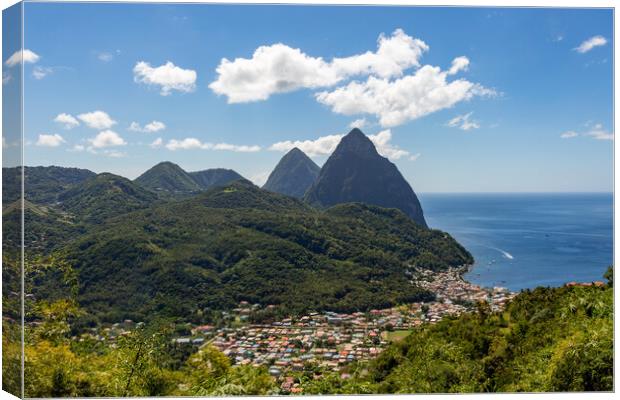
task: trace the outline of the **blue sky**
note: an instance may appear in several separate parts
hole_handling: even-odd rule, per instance
[[[97,172],[107,171],[133,178],[161,160],[173,161],[190,171],[216,167],[231,168],[261,184],[287,149],[297,144],[321,166],[341,136],[355,123],[376,142],[381,152],[392,160],[417,192],[611,191],[613,186],[613,117],[612,111],[613,17],[611,9],[535,9],[271,6],[25,3],[25,46],[24,60],[26,165],[56,165],[84,167]],[[4,48],[5,75],[16,70],[6,65],[11,52]],[[5,83],[5,88],[18,82],[14,79]]]

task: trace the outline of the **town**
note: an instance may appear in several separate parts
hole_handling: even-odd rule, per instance
[[[425,323],[436,323],[446,316],[454,316],[473,310],[479,302],[487,302],[493,311],[500,310],[517,294],[500,287],[486,288],[471,284],[462,278],[463,268],[452,268],[442,272],[419,270],[412,274],[415,278],[411,283],[435,293],[435,301],[423,303],[413,303],[390,308],[351,313],[313,312],[301,316],[285,318],[268,323],[253,323],[248,319],[251,314],[274,307],[273,305],[263,306],[242,301],[237,307],[229,312],[221,312],[226,322],[224,326],[204,325],[193,326],[183,335],[173,339],[174,343],[183,346],[195,346],[198,352],[202,346],[212,345],[228,357],[233,365],[266,366],[271,375],[281,383],[283,392],[296,393],[302,389],[290,378],[294,372],[318,368],[342,373],[341,377],[347,378],[346,367],[356,361],[366,361],[377,357],[389,343],[403,338],[414,328]],[[135,324],[130,320],[106,328],[104,337],[110,339],[126,334]]]

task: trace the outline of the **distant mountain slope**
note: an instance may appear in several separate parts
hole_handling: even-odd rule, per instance
[[[27,167],[24,168],[24,187],[26,199],[36,203],[45,204],[52,204],[57,201],[57,195],[75,185],[96,175],[94,172],[84,169],[53,166],[45,167],[41,166],[35,167]],[[15,201],[20,197],[21,189],[21,168],[2,168],[3,198],[3,203],[6,205]]]
[[[166,195],[176,195],[184,196],[193,194],[202,191],[201,187],[189,174],[176,164],[169,162],[161,162],[145,172],[133,181],[144,187],[157,193]]]
[[[307,190],[314,182],[318,176],[321,168],[313,162],[307,155],[297,148],[294,148],[284,155],[271,173],[263,188],[270,191],[288,195],[293,197],[302,198]]]
[[[132,211],[144,208],[156,201],[157,197],[154,193],[123,177],[108,173],[102,173],[77,185],[58,196],[61,208],[79,217],[84,221],[94,223],[101,223],[104,219],[114,217]]]
[[[221,168],[216,168],[193,172],[189,172],[189,174],[196,183],[203,189],[208,189],[212,187],[225,185],[233,181],[244,178],[234,170]]]
[[[263,190],[246,181],[238,181],[223,187],[217,187],[183,201],[162,203],[115,219],[110,219],[65,247],[72,263],[80,275],[80,304],[103,320],[116,321],[126,318],[145,320],[160,312],[170,316],[190,316],[205,309],[230,309],[242,300],[275,305],[287,314],[314,309],[361,310],[432,298],[432,294],[413,286],[407,273],[412,266],[440,269],[472,262],[471,255],[446,233],[422,228],[399,211],[358,204],[343,204],[322,213],[293,198]]]
[[[411,187],[398,170],[396,166],[387,159],[379,154],[371,141],[357,127],[343,138],[333,153],[322,167],[318,178],[305,195],[305,200],[314,206],[327,207],[340,203],[355,202],[361,202],[389,208],[396,208],[402,211],[423,227],[427,226],[424,218],[422,209],[418,199]]]
[[[24,206],[24,244],[27,252],[45,252],[65,245],[67,241],[84,231],[77,226],[73,217],[51,206],[38,205],[25,199]],[[3,250],[10,249],[14,250],[21,245],[21,200],[5,205],[2,213],[3,225]]]

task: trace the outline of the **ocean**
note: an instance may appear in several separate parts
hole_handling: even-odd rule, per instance
[[[484,286],[502,286],[514,291],[541,286],[560,286],[570,281],[587,282],[603,280],[602,275],[613,261],[613,193],[558,194],[419,194],[420,199],[428,225],[449,233],[473,254],[475,261],[473,268],[464,277],[471,282]]]

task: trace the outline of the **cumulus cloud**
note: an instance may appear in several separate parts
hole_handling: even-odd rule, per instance
[[[276,142],[269,147],[269,150],[276,151],[286,152],[296,147],[305,153],[310,156],[319,156],[328,155],[332,153],[344,135],[339,134],[329,135],[320,137],[314,140],[290,141],[291,140]]]
[[[143,83],[149,86],[159,86],[161,96],[167,96],[174,90],[181,92],[191,92],[195,90],[197,75],[196,71],[189,69],[184,69],[174,65],[173,63],[169,61],[158,67],[152,67],[148,62],[140,61],[135,65],[133,70],[134,76],[134,81],[138,83]]]
[[[166,128],[166,126],[163,122],[154,120],[143,127],[137,122],[132,122],[129,127],[129,130],[137,132],[152,133],[160,131]]]
[[[368,125],[368,123],[366,119],[364,118],[360,118],[362,119],[357,119],[350,123],[349,126],[351,128],[355,128],[362,129]]]
[[[460,56],[460,57],[455,58],[452,62],[451,68],[448,70],[447,74],[449,75],[453,75],[461,71],[465,71],[468,69],[469,65],[470,62],[468,58],[464,56]]]
[[[574,50],[582,54],[588,52],[594,48],[594,47],[603,46],[607,43],[607,39],[602,36],[598,35],[590,38],[584,41],[577,47]]]
[[[60,135],[56,134],[40,134],[36,143],[36,146],[51,147],[57,147],[66,141]]]
[[[438,67],[424,65],[413,74],[394,80],[385,79],[371,76],[364,82],[355,81],[331,91],[318,92],[315,96],[318,101],[331,107],[332,111],[340,114],[351,115],[363,113],[375,115],[383,127],[393,127],[429,114],[442,109],[449,108],[462,101],[468,100],[475,96],[493,96],[497,93],[480,85],[463,79],[459,79],[451,81],[447,80],[448,72],[443,71]]]
[[[215,144],[207,142],[202,142],[198,139],[189,137],[181,140],[172,139],[164,146],[168,149],[173,151],[178,150],[189,150],[193,149],[212,150],[220,150],[238,152],[256,152],[261,150],[261,146],[254,145],[250,146],[246,145],[236,145],[225,143],[219,143]]]
[[[296,147],[305,153],[310,156],[326,156],[331,154],[336,148],[340,141],[345,135],[341,134],[334,134],[320,137],[314,140],[283,141],[272,144],[268,149],[274,151],[286,152]],[[392,136],[391,129],[386,129],[374,135],[368,135],[368,137],[373,143],[381,155],[388,158],[396,160],[405,157],[413,160],[411,153],[396,146],[390,143]]]
[[[217,94],[227,96],[229,103],[239,103],[266,100],[273,94],[290,92],[302,88],[318,88],[332,86],[351,76],[374,74],[380,77],[387,78],[402,75],[405,69],[419,65],[419,60],[423,52],[428,51],[428,46],[422,41],[406,35],[400,28],[389,37],[382,34],[378,38],[377,51],[341,58],[334,58],[330,63],[319,57],[313,57],[306,54],[299,49],[290,47],[281,43],[258,47],[250,58],[237,58],[233,61],[223,58],[217,68],[217,79],[208,86]]]
[[[60,113],[62,114],[58,114],[54,119],[54,122],[56,122],[60,124],[66,129],[71,129],[80,125],[79,121],[76,118],[69,114],[65,113]]]
[[[163,139],[160,137],[156,139],[149,145],[152,148],[159,148],[163,146]]]
[[[269,176],[271,171],[261,171],[249,176],[249,180],[259,187],[263,186],[266,182]]]
[[[390,128],[380,132],[375,135],[368,135],[369,138],[373,143],[381,155],[390,159],[397,160],[403,157],[411,158],[410,152],[399,148],[389,143],[391,142],[392,136]]]
[[[451,127],[456,127],[462,130],[467,131],[473,129],[478,129],[480,126],[478,122],[470,119],[473,112],[466,113],[468,114],[459,115],[448,121],[447,125]]]
[[[117,123],[105,112],[97,110],[92,112],[80,114],[76,117],[87,125],[88,127],[99,130],[104,130],[110,128]]]
[[[105,130],[96,135],[94,138],[88,139],[94,149],[101,148],[117,146],[122,146],[127,144],[123,138],[117,133],[113,131],[109,130]]]
[[[16,66],[22,62],[27,63],[35,63],[39,61],[40,56],[28,49],[24,49],[22,54],[21,49],[12,54],[5,62],[5,66],[10,67]]]

